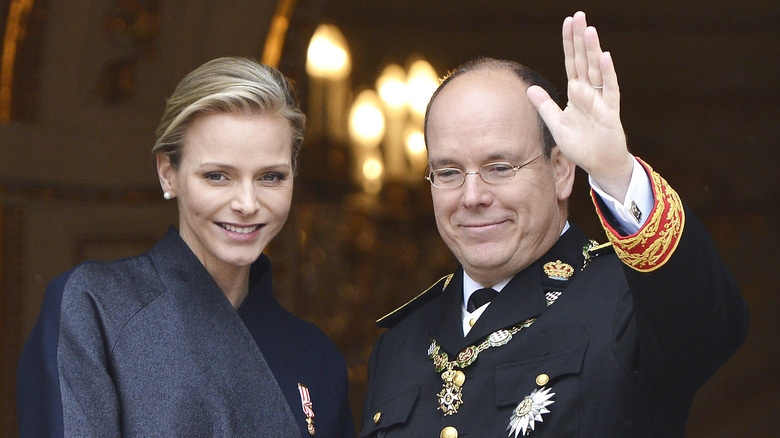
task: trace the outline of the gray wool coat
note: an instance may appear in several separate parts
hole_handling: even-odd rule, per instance
[[[17,374],[20,436],[206,436],[299,437],[306,428],[299,401],[294,413],[291,401],[297,398],[297,388],[286,388],[291,394],[286,397],[257,342],[244,321],[173,228],[149,253],[116,262],[86,262],[57,277],[48,287],[39,319],[25,346]],[[273,307],[275,314],[285,312],[285,321],[291,321],[291,329],[311,332],[317,344],[320,373],[329,373],[330,388],[312,392],[315,413],[320,405],[335,405],[334,412],[346,407],[346,374],[343,358],[319,330],[283,310],[271,296],[270,287],[270,265],[263,255],[267,283],[253,288],[247,301],[258,306]],[[286,369],[293,377],[305,381],[306,370]],[[341,420],[343,431],[353,429],[351,418]],[[251,319],[254,312],[241,309]],[[255,322],[256,332],[264,329]],[[266,293],[270,298],[256,298]]]

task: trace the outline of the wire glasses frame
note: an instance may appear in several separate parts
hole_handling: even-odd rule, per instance
[[[541,154],[516,167],[510,162],[498,162],[488,163],[480,167],[479,171],[473,171],[465,172],[458,168],[443,168],[431,170],[425,178],[436,188],[449,189],[458,188],[464,184],[466,175],[473,174],[478,174],[483,181],[489,184],[499,184],[507,182],[513,179],[519,170],[544,155]]]

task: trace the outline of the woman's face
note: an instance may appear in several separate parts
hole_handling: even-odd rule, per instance
[[[293,190],[293,172],[291,160],[291,138],[284,119],[280,117],[254,113],[238,114],[214,113],[200,116],[187,128],[183,145],[180,165],[176,168],[171,167],[169,158],[160,153],[157,158],[159,175],[164,189],[177,198],[179,213],[179,231],[182,238],[212,275],[237,269],[246,268],[258,258],[269,242],[280,231],[286,220],[290,209]]]

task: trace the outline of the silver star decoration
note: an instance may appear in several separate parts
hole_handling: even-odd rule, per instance
[[[511,438],[512,434],[516,438],[521,434],[526,437],[530,432],[534,430],[535,422],[543,422],[542,415],[550,412],[546,407],[555,402],[549,399],[556,393],[550,393],[550,388],[542,388],[534,391],[523,399],[514,410],[511,417],[507,429]]]

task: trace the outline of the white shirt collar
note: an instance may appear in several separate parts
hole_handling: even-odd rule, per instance
[[[471,327],[468,321],[478,319],[485,310],[489,303],[484,305],[473,312],[468,312],[466,309],[466,304],[471,295],[477,290],[486,287],[491,287],[495,290],[500,293],[512,278],[512,276],[494,285],[488,286],[481,285],[474,280],[464,271],[463,274],[463,291],[462,314],[463,328],[464,336],[467,335]],[[567,220],[560,235],[562,235],[571,227]]]
[[[486,285],[481,285],[474,280],[464,271],[463,276],[463,302],[462,306],[464,310],[470,296],[477,290],[486,287],[491,287],[499,293],[508,283],[512,277],[510,277],[494,285],[484,286]],[[560,235],[562,235],[571,227],[567,220]]]

